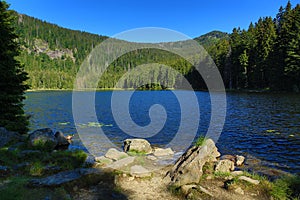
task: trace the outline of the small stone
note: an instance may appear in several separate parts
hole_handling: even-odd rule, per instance
[[[130,177],[129,176],[128,181],[132,181],[136,178],[134,177]]]
[[[192,192],[187,195],[187,199],[195,199],[194,196],[194,194]],[[202,199],[197,199],[200,200]]]
[[[117,169],[121,169],[121,168],[125,167],[134,162],[135,158],[136,157],[128,157],[121,159],[109,165],[107,165],[107,168]]]
[[[210,175],[209,174],[206,178],[206,180],[212,180],[214,178]]]
[[[199,185],[198,188],[200,191],[212,197],[213,197],[213,194],[208,191],[208,190],[203,187]]]
[[[148,159],[152,161],[154,161],[158,159],[154,156],[150,155],[146,157]]]
[[[243,156],[236,155],[236,164],[237,166],[241,166],[244,162],[245,161],[245,157]]]
[[[255,185],[257,185],[261,182],[258,180],[257,180],[244,176],[240,176],[239,179],[239,180],[243,180]]]
[[[104,165],[111,164],[113,161],[110,159],[104,156],[99,156],[101,157],[95,157],[95,161],[99,163]]]
[[[1,166],[0,164],[0,177],[4,177],[8,175],[9,175],[10,171],[10,169],[6,166]]]
[[[151,172],[145,168],[139,165],[135,165],[131,167],[130,174],[131,176],[136,177],[142,178],[143,177],[149,177],[151,176]]]
[[[236,161],[236,157],[232,155],[222,155],[220,158],[220,160],[229,160],[235,163]]]
[[[174,155],[174,151],[170,148],[165,149],[161,148],[155,148],[153,154],[153,155],[158,157],[163,156],[169,156]]]
[[[124,152],[121,152],[114,148],[110,148],[105,155],[105,157],[116,161],[127,157],[129,156]]]
[[[190,194],[189,193],[190,189],[196,189],[197,187],[197,185],[183,185],[182,187],[181,185],[181,190],[184,195]]]
[[[239,176],[243,174],[245,172],[241,171],[235,171],[231,172],[231,175],[234,176]]]
[[[73,188],[73,192],[74,190],[75,192],[78,190],[78,186],[74,186]]]
[[[240,187],[238,187],[233,191],[239,194],[244,195],[244,192],[242,188]]]
[[[227,172],[233,171],[235,167],[234,166],[234,162],[233,162],[230,160],[224,159],[226,160],[222,160],[218,161],[217,165],[216,163],[215,171],[218,172],[226,173]]]

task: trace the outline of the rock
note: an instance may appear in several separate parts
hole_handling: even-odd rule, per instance
[[[95,157],[95,161],[103,165],[107,165],[112,163],[114,161],[104,156],[99,156],[101,157]]]
[[[235,166],[234,167],[234,162],[233,162],[230,160],[225,159],[227,160],[221,160],[217,162],[219,163],[217,163],[215,168],[215,172],[219,172],[224,173],[229,172],[234,170]]]
[[[117,169],[121,169],[125,167],[134,162],[135,158],[136,157],[126,157],[128,158],[124,158],[117,161],[109,165],[107,165],[107,168]]]
[[[10,143],[16,141],[14,142],[18,142],[22,140],[22,136],[19,133],[15,132],[9,131],[5,128],[4,127],[0,127],[0,148]]]
[[[128,155],[126,153],[118,151],[118,150],[114,148],[110,148],[105,155],[105,157],[116,161],[116,160],[120,160],[120,159],[128,157]]]
[[[154,156],[150,155],[146,157],[148,159],[152,161],[154,161],[158,159]]]
[[[189,194],[191,189],[197,189],[197,185],[193,184],[191,185],[185,185],[181,186],[181,191],[185,196]]]
[[[132,166],[130,170],[130,174],[131,176],[140,178],[147,177],[151,177],[151,175],[152,175],[150,171],[143,167],[139,165],[135,165],[133,166]]]
[[[10,171],[10,169],[6,166],[1,166],[0,164],[0,177],[5,177],[9,175]]]
[[[29,155],[35,155],[33,154],[37,155],[35,154],[41,154],[41,151],[37,150],[24,150],[20,152],[19,155],[21,157],[25,157]]]
[[[12,145],[8,148],[8,151],[13,151],[17,150],[17,149],[25,144],[24,142],[20,142],[16,143]]]
[[[55,147],[59,147],[61,146],[66,147],[64,146],[68,147],[70,143],[69,142],[61,131],[57,131],[54,136],[55,136],[55,137],[57,141],[57,146]]]
[[[23,163],[17,164],[13,166],[13,170],[18,170],[23,169],[31,165],[30,164],[29,162],[25,162]]]
[[[239,176],[243,174],[245,172],[241,171],[235,171],[231,172],[231,175],[234,176]]]
[[[220,158],[220,160],[229,160],[235,163],[236,161],[236,156],[232,155],[222,155]]]
[[[234,191],[236,193],[243,195],[245,194],[243,189],[241,187],[237,187]]]
[[[44,147],[50,150],[53,150],[56,146],[58,142],[57,141],[52,130],[50,128],[46,128],[44,129],[40,129],[33,132],[29,135],[29,142],[31,146],[36,147]]]
[[[85,167],[90,167],[95,165],[95,157],[92,155],[91,154],[87,154],[87,157],[83,165]]]
[[[238,166],[241,166],[244,162],[245,161],[245,157],[243,156],[236,155],[236,163],[234,163]]]
[[[201,177],[203,173],[202,168],[206,162],[210,162],[212,159],[216,159],[217,158],[213,156],[219,155],[217,153],[217,149],[213,140],[209,139],[207,139],[203,145],[199,147],[195,146],[194,146],[189,149],[177,160],[175,164],[172,168],[167,174],[166,176],[169,176],[171,180],[170,184],[179,187],[183,185],[185,185],[199,182]]]
[[[126,139],[124,142],[124,150],[125,152],[129,151],[133,151],[135,152],[148,154],[152,153],[152,149],[150,144],[147,140],[143,139]]]
[[[258,180],[252,179],[248,177],[244,176],[241,176],[237,179],[242,180],[243,180],[252,184],[257,185],[261,182]]]
[[[73,183],[78,186],[78,185],[83,184],[87,184],[91,182],[99,182],[101,179],[105,174],[105,173],[98,169],[88,168],[89,169],[83,168],[79,168],[81,169],[77,169],[70,171],[60,172],[60,173],[43,178],[30,180],[28,184],[29,187],[55,187]],[[89,179],[89,181],[86,181],[86,179]]]
[[[203,187],[199,185],[198,188],[200,191],[212,197],[213,197],[213,194],[208,191],[208,190]]]
[[[169,156],[174,155],[174,153],[172,149],[170,148],[165,149],[161,148],[155,148],[153,154],[153,155],[158,157],[165,156]]]

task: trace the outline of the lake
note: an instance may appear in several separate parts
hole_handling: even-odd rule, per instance
[[[217,142],[217,146],[222,154],[237,154],[246,156],[247,160],[246,167],[256,171],[262,171],[266,168],[277,169],[293,173],[300,173],[300,95],[292,94],[282,94],[240,93],[227,93],[227,111],[225,123],[223,130]],[[84,131],[84,134],[78,135],[73,118],[72,109],[72,91],[40,91],[38,92],[26,92],[25,108],[26,113],[32,115],[30,129],[33,130],[40,128],[51,127],[54,131],[60,130],[66,134],[75,134],[73,142],[69,149],[86,149],[79,138],[85,137],[91,146],[99,149],[99,154],[103,154],[109,147],[109,145],[93,135],[93,130],[102,130],[110,141],[120,148],[124,139],[133,137],[122,130],[115,121],[111,107],[112,91],[97,91],[95,95],[95,109],[98,122],[95,122],[87,117],[81,122],[76,124],[78,128]],[[149,110],[152,105],[158,104],[164,107],[166,116],[166,120],[163,127],[153,136],[146,139],[153,145],[163,147],[170,142],[177,132],[181,123],[185,123],[186,136],[190,135],[188,123],[190,119],[198,115],[193,104],[186,108],[191,118],[181,118],[180,103],[172,91],[137,91],[133,93],[129,106],[130,114],[133,122],[142,127],[147,126],[151,121],[149,114]],[[211,106],[209,93],[205,92],[195,92],[196,96],[199,102],[200,116],[199,124],[197,132],[197,136],[207,133],[211,115]],[[185,143],[178,142],[176,146],[175,151],[180,153],[187,148]],[[80,92],[83,99],[91,94],[91,92]],[[183,96],[191,92],[188,91],[179,91]],[[119,91],[118,93],[124,94],[128,91]],[[158,119],[163,118],[163,115],[158,114]],[[187,105],[190,100],[185,98]],[[84,103],[82,106],[84,112]]]

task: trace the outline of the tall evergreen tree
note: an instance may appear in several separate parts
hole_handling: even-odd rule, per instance
[[[12,13],[8,9],[8,5],[5,1],[0,1],[0,126],[8,129],[9,130],[16,131],[20,133],[26,133],[28,130],[28,120],[24,113],[23,108],[24,93],[28,86],[23,82],[27,80],[27,73],[23,69],[24,67],[17,61],[15,57],[19,55],[19,47],[17,43],[17,36],[13,27],[13,17]]]

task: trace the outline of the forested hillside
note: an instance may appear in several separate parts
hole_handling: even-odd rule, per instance
[[[251,23],[246,31],[235,27],[230,35],[229,41],[221,40],[215,45],[208,48],[208,50],[218,66],[223,75],[223,79],[227,88],[254,89],[266,89],[292,91],[299,92],[300,84],[300,6],[299,4],[294,7],[288,2],[285,8],[281,7],[275,19],[268,17],[261,18],[255,23]]]
[[[246,31],[239,28],[234,28],[232,34],[214,31],[194,39],[202,44],[214,60],[223,78],[226,88],[235,89],[262,89],[295,91],[299,91],[300,85],[300,7],[298,4],[293,8],[289,2],[285,7],[280,8],[276,18],[266,17],[260,18],[258,22],[251,23]],[[32,89],[69,89],[73,88],[73,82],[80,65],[93,48],[108,37],[77,31],[69,30],[28,16],[15,13],[16,17],[15,26],[20,37],[19,41],[21,45],[21,55],[18,59],[24,64],[30,78],[28,83],[30,84]],[[205,85],[198,75],[193,74],[193,66],[182,58],[171,53],[156,49],[145,49],[128,53],[124,55],[111,64],[106,72],[99,81],[98,88],[113,88],[121,76],[128,71],[139,65],[154,62],[171,66],[188,78],[195,89],[205,89]],[[174,81],[173,87],[177,87]]]

